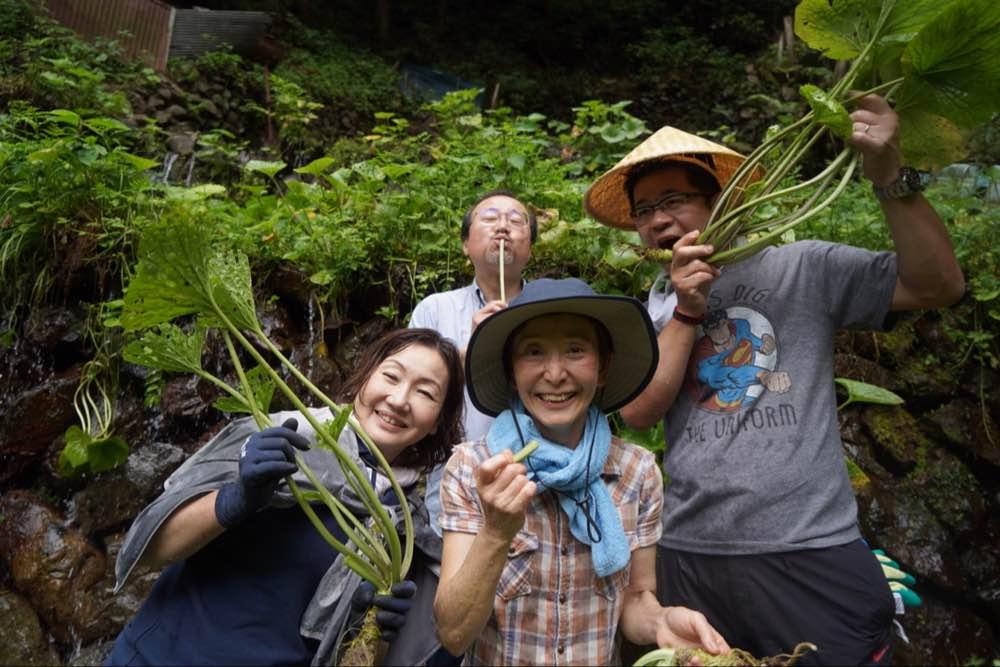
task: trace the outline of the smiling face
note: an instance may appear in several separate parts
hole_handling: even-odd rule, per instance
[[[552,441],[574,449],[583,435],[588,410],[599,388],[604,385],[607,365],[601,363],[599,341],[594,321],[579,315],[561,313],[536,317],[525,324],[516,336],[511,349],[513,380],[518,394],[527,411],[534,419],[542,435]]]
[[[530,258],[531,242],[531,232],[527,210],[523,204],[514,198],[503,195],[496,195],[483,200],[474,208],[468,236],[463,242],[463,253],[472,261],[477,274],[497,272],[499,268],[499,254],[500,239],[504,240],[504,262],[506,271],[514,271],[519,275]]]
[[[676,241],[690,231],[703,229],[707,223],[711,212],[710,203],[706,197],[696,196],[690,198],[670,214],[657,209],[650,219],[635,226],[646,247],[665,249],[671,249]],[[655,204],[671,193],[689,193],[699,191],[690,181],[687,173],[681,169],[669,168],[649,174],[638,181],[632,191],[635,209]]]
[[[407,447],[420,441],[429,434],[436,432],[441,409],[447,390],[448,367],[437,350],[414,343],[385,358],[375,369],[354,400],[354,412],[359,422],[390,463]]]

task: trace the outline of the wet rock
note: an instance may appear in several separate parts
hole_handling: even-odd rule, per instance
[[[925,355],[913,355],[897,368],[895,372],[896,382],[901,391],[919,397],[924,400],[946,400],[954,396],[958,390],[960,377],[948,365],[942,364],[939,359]]]
[[[895,366],[901,365],[911,358],[913,348],[917,341],[910,315],[902,315],[890,330],[874,334],[876,350],[873,356],[868,356],[873,360]]]
[[[1000,433],[989,414],[982,412],[979,403],[971,399],[956,399],[928,413],[927,418],[938,427],[946,440],[991,463],[996,466],[1000,466]],[[996,444],[990,440],[989,433],[995,434]]]
[[[180,376],[172,378],[165,383],[160,406],[163,414],[171,418],[189,420],[197,420],[205,416],[210,409],[210,403],[200,394],[198,378],[194,376]]]
[[[105,640],[83,646],[75,653],[68,658],[66,663],[68,667],[84,667],[96,665],[102,665],[110,653],[113,646],[113,640]]]
[[[0,665],[54,665],[60,662],[58,654],[49,643],[40,623],[38,616],[30,604],[23,596],[4,588],[0,588]]]
[[[943,449],[935,449],[927,454],[927,460],[906,477],[896,494],[912,494],[920,499],[942,524],[946,526],[958,537],[971,532],[986,519],[985,495],[977,480],[961,461]]]
[[[7,492],[0,501],[0,513],[6,518],[0,526],[0,556],[5,560],[15,588],[24,594],[54,637],[62,642],[90,641],[109,634],[109,626],[95,592],[101,579],[105,577],[108,565],[104,554],[95,548],[80,532],[64,527],[62,517],[50,506],[25,490]]]
[[[911,642],[908,646],[901,642],[897,642],[894,663],[900,665],[969,665],[974,658],[990,657],[993,652],[994,640],[992,630],[987,622],[968,609],[937,603],[932,600],[926,600],[924,605],[906,613],[901,622]]]
[[[173,133],[167,140],[167,146],[170,151],[179,155],[183,156],[192,155],[196,140],[196,135],[189,133]]]
[[[963,584],[963,577],[951,534],[938,520],[918,495],[911,490],[897,488],[894,484],[885,485],[871,484],[870,494],[858,497],[858,519],[862,533],[874,547],[884,549],[908,571],[921,580],[931,582],[940,588],[953,591],[961,591]]]
[[[884,458],[884,464],[898,473],[909,471],[915,467],[922,452],[926,452],[931,447],[914,418],[901,406],[866,406],[861,409],[861,418],[874,442],[875,442]]]
[[[836,377],[842,377],[875,385],[889,389],[893,389],[893,379],[890,372],[878,364],[855,354],[838,353],[834,355],[834,373]]]
[[[83,319],[80,314],[68,308],[56,307],[47,307],[34,310],[25,327],[25,337],[32,344],[48,349],[53,349],[63,343],[75,343],[79,341],[83,332]]]
[[[124,465],[120,468],[101,475],[73,497],[74,517],[76,523],[84,534],[92,536],[126,528],[134,517],[141,509],[162,492],[162,483],[171,472],[184,461],[185,453],[180,448],[168,443],[154,442],[134,448]]]
[[[262,329],[269,339],[282,351],[286,352],[292,349],[291,339],[297,335],[297,329],[288,311],[281,303],[271,302],[264,305],[258,309],[258,316]]]
[[[73,396],[80,380],[80,367],[77,366],[51,377],[42,384],[20,394],[6,409],[0,421],[0,442],[4,443],[2,461],[0,468],[0,484],[30,466],[43,460],[52,442],[78,420],[73,407]]]
[[[968,582],[969,596],[990,609],[994,625],[1000,626],[1000,555],[997,551],[997,544],[1000,544],[1000,526],[993,523],[975,537],[975,543],[961,554],[961,566]]]
[[[138,612],[160,574],[160,570],[134,570],[118,592],[114,592],[115,579],[114,574],[114,565],[124,541],[125,533],[119,533],[105,539],[108,568],[96,591],[102,602],[102,611],[106,616],[107,626],[106,637],[115,637],[129,620]]]
[[[296,346],[293,351],[290,360],[311,382],[330,397],[334,398],[343,381],[343,374],[337,363],[323,352],[325,345],[321,348],[319,343],[314,343],[311,347],[308,341],[306,343]],[[292,387],[295,392],[306,391],[296,383]]]
[[[377,339],[390,328],[390,323],[381,318],[376,318],[366,322],[360,326],[350,335],[337,345],[334,349],[333,358],[343,371],[348,376],[353,368],[359,352]]]

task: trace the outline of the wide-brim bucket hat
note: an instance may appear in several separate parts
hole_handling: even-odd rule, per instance
[[[625,191],[625,184],[629,173],[637,164],[653,161],[689,162],[703,169],[715,178],[721,188],[725,188],[745,159],[743,155],[726,147],[670,126],[665,126],[637,146],[613,167],[597,179],[584,194],[584,208],[589,215],[603,224],[621,229],[634,230],[629,199]],[[762,177],[764,171],[758,167],[747,177],[741,179],[744,186]]]
[[[515,391],[504,367],[503,355],[508,338],[521,325],[537,316],[566,313],[586,316],[602,323],[611,337],[612,355],[604,385],[595,397],[595,402],[604,413],[611,413],[629,402],[642,391],[652,377],[658,362],[658,348],[652,323],[642,303],[632,297],[600,295],[584,282],[575,278],[561,279],[540,279],[527,283],[520,294],[504,309],[492,315],[478,325],[470,339],[466,350],[465,365],[467,388],[473,404],[482,412],[494,417],[509,407]]]

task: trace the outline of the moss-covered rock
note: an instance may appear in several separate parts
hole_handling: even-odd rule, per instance
[[[976,479],[963,462],[943,449],[938,448],[928,453],[927,459],[906,477],[899,492],[904,493],[911,491],[920,497],[939,521],[959,536],[972,532],[984,520],[986,510],[983,490]]]
[[[881,453],[888,456],[887,465],[901,472],[914,469],[931,445],[921,430],[915,418],[901,406],[865,406],[861,412],[862,420]]]
[[[937,428],[944,439],[965,451],[1000,467],[1000,432],[989,413],[983,411],[980,403],[968,398],[959,398],[927,413],[926,418]]]

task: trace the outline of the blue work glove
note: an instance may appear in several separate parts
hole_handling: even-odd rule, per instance
[[[915,607],[922,605],[922,600],[919,595],[908,587],[913,585],[917,582],[913,576],[900,569],[898,563],[891,559],[880,548],[872,551],[880,564],[894,597],[905,606]],[[898,609],[900,605],[897,603],[897,613],[901,613]]]
[[[305,437],[297,433],[297,420],[291,417],[280,427],[271,427],[250,436],[241,447],[238,479],[221,487],[216,498],[215,511],[217,519],[223,527],[230,528],[245,520],[268,503],[281,479],[297,470],[293,447],[303,450],[308,449],[309,443]]]
[[[380,638],[387,642],[394,641],[405,622],[405,616],[412,606],[415,593],[417,589],[415,582],[407,580],[391,585],[391,595],[375,595],[375,586],[369,582],[363,581],[355,592],[351,601],[352,609],[357,613],[364,614],[373,605],[378,608],[376,615],[376,620],[380,633]]]

